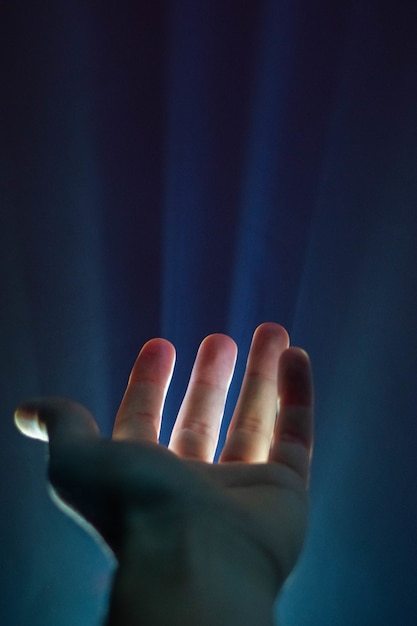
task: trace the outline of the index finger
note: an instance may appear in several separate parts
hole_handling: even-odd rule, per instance
[[[128,385],[117,413],[113,433],[113,439],[158,443],[158,441],[164,403],[173,372],[176,354],[174,346],[167,340],[160,338],[155,338],[147,342],[142,348],[136,360],[129,378]]]

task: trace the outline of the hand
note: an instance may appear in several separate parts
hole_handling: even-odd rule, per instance
[[[125,548],[134,544],[142,558],[158,559],[164,551],[170,552],[170,534],[173,527],[173,546],[179,531],[175,520],[185,520],[187,525],[198,528],[199,537],[212,532],[217,538],[239,536],[239,554],[243,545],[257,552],[274,580],[275,594],[293,568],[301,550],[306,528],[308,505],[308,480],[312,446],[313,396],[309,359],[303,350],[290,347],[287,332],[278,324],[266,323],[255,329],[245,374],[219,463],[213,463],[226,396],[234,369],[237,349],[232,339],[224,335],[211,335],[202,342],[195,361],[188,388],[174,426],[168,449],[158,443],[162,409],[175,362],[175,348],[164,339],[153,339],[144,345],[134,365],[115,422],[112,441],[101,438],[95,421],[87,410],[74,402],[58,398],[47,398],[26,402],[17,409],[14,420],[23,434],[49,441],[50,457],[49,476],[60,502],[74,509],[99,532],[121,563],[131,558]]]

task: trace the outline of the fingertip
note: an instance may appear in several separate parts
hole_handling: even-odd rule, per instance
[[[144,344],[140,352],[141,353],[145,352],[153,355],[157,355],[176,356],[176,351],[174,345],[169,341],[163,338],[157,337],[149,340]]]
[[[190,382],[207,384],[210,381],[209,385],[217,385],[228,389],[235,367],[238,349],[236,344],[232,338],[227,335],[219,333],[215,333],[205,337],[199,347],[190,378]]]
[[[285,360],[286,359],[291,359],[294,363],[298,363],[301,366],[310,366],[311,361],[309,355],[306,350],[300,347],[296,346],[291,346],[283,353],[281,358]]]
[[[154,338],[147,341],[140,350],[129,376],[128,383],[146,380],[153,380],[158,383],[163,379],[171,378],[175,364],[176,358],[176,351],[174,345],[166,339],[160,338]]]
[[[27,404],[22,404],[17,407],[14,413],[14,422],[18,430],[25,436],[43,441],[48,441],[48,435],[46,426],[43,422],[39,420],[38,413],[34,407]]]
[[[139,353],[137,360],[144,364],[148,368],[149,363],[158,364],[163,370],[168,369],[173,369],[176,361],[176,350],[173,344],[167,340],[162,338],[154,338],[147,341],[143,346]]]
[[[211,352],[212,353],[217,354],[219,350],[227,354],[231,359],[236,360],[238,351],[238,347],[235,341],[229,336],[225,334],[221,333],[214,333],[209,335],[204,338],[200,345],[199,350],[204,349],[207,353]]]
[[[290,344],[290,340],[289,335],[286,329],[281,325],[275,322],[264,322],[255,329],[254,335],[257,339],[261,339],[270,340],[274,337],[278,340],[281,345],[282,349],[288,348]]]
[[[15,411],[14,416],[15,423],[20,432],[26,436],[44,441],[63,439],[70,437],[86,437],[97,436],[99,432],[98,426],[90,412],[83,406],[75,401],[59,397],[49,397],[30,400],[19,405]]]
[[[308,354],[304,349],[297,347],[290,347],[281,354],[279,365],[279,394],[281,406],[289,406],[293,405],[302,406],[312,406],[313,402],[313,384],[310,358]]]

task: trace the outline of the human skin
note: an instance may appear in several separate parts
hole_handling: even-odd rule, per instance
[[[50,442],[49,478],[58,504],[99,533],[116,558],[117,563],[106,626],[198,626],[273,625],[273,602],[300,555],[306,530],[308,510],[308,485],[313,439],[313,385],[309,358],[302,349],[289,347],[288,333],[276,323],[263,323],[254,333],[242,385],[219,462],[213,463],[226,397],[236,362],[237,346],[229,336],[217,334],[206,337],[200,346],[184,399],[175,423],[168,448],[158,443],[163,406],[175,362],[175,348],[163,338],[147,342],[137,357],[115,421],[112,439],[103,439],[92,415],[81,405],[63,398],[41,398],[22,403],[15,412],[15,422],[23,434]]]

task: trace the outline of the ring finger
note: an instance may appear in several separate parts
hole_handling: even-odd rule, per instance
[[[257,328],[253,337],[241,390],[228,432],[224,448],[219,461],[263,462],[267,461],[272,440],[277,411],[278,389],[278,364],[281,353],[288,347],[289,341],[288,334],[282,326],[274,323],[264,323]]]

